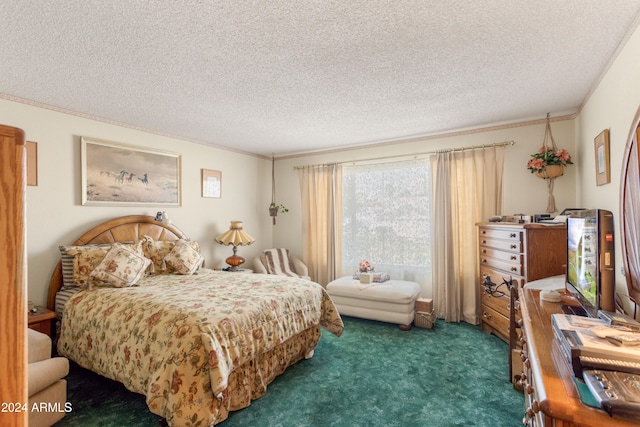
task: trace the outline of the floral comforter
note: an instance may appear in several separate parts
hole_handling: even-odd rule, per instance
[[[276,354],[275,350],[284,343],[295,342],[291,338],[316,328],[316,344],[319,337],[318,325],[338,336],[343,332],[342,320],[328,295],[321,286],[308,280],[279,276],[252,274],[238,274],[201,270],[192,276],[164,275],[143,278],[136,287],[118,288],[97,288],[77,293],[65,306],[58,346],[59,353],[75,361],[81,366],[123,383],[128,389],[145,395],[151,411],[167,419],[171,425],[214,425],[227,417],[227,413],[220,409],[219,401],[227,399],[230,376],[236,368],[248,365],[249,361],[263,354]]]

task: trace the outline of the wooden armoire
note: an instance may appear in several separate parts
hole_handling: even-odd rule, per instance
[[[25,134],[21,129],[0,125],[0,295],[0,361],[0,400],[3,406],[0,416],[0,426],[26,426],[28,422],[28,407],[22,405],[28,405],[27,374],[27,331],[26,240],[25,236],[26,220],[25,210],[26,174],[26,149]]]

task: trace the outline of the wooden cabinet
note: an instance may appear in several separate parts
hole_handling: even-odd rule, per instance
[[[525,370],[522,376],[525,396],[525,404],[523,420],[524,425],[535,427],[550,426],[575,427],[598,427],[639,426],[639,424],[612,418],[604,411],[583,404],[573,379],[573,372],[563,357],[553,334],[550,314],[561,313],[561,303],[546,302],[539,299],[539,290],[519,289],[522,321],[521,356]],[[569,299],[562,303],[571,303]]]
[[[26,272],[25,213],[26,170],[26,149],[24,132],[16,128],[0,125],[0,241],[2,245],[0,252],[1,265],[0,274],[0,324],[2,328],[2,342],[0,346],[0,379],[0,399],[3,403],[27,403],[27,362],[26,345],[27,323]],[[0,426],[18,426],[27,425],[27,413],[19,411],[4,411],[0,412]]]
[[[503,282],[513,278],[513,283],[522,286],[527,282],[564,273],[564,266],[566,262],[566,229],[565,225],[547,226],[539,224],[496,223],[479,223],[479,253],[480,275],[479,279],[480,295],[480,319],[483,330],[493,333],[509,343],[510,331],[513,325],[510,313],[510,290]],[[499,286],[492,288],[484,286],[488,278]]]
[[[56,313],[44,307],[36,307],[37,311],[29,313],[28,320],[28,327],[35,330],[45,334],[51,337],[53,336],[53,322],[56,317]]]

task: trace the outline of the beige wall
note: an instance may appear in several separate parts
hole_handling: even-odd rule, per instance
[[[134,214],[154,215],[159,210],[165,210],[173,221],[191,238],[200,242],[207,267],[224,266],[224,259],[232,253],[232,248],[216,244],[212,238],[228,228],[230,220],[243,220],[246,230],[257,240],[254,245],[239,249],[239,253],[249,260],[263,249],[271,247],[271,229],[267,209],[270,198],[270,185],[265,184],[265,177],[270,175],[270,162],[252,155],[241,154],[122,127],[32,106],[0,99],[0,121],[5,124],[21,128],[25,131],[28,140],[38,142],[38,186],[27,187],[28,297],[37,304],[45,304],[49,278],[59,258],[57,248],[61,244],[69,244],[91,227],[113,217]],[[182,206],[158,208],[154,206],[110,207],[81,206],[81,177],[80,136],[88,136],[116,142],[178,153],[182,155]],[[201,198],[201,168],[222,170],[222,199]]]
[[[576,170],[576,179],[579,183],[578,202],[583,206],[606,209],[613,212],[616,223],[616,275],[618,292],[627,293],[626,283],[622,271],[623,267],[620,240],[620,194],[621,172],[624,151],[631,128],[632,122],[640,105],[640,44],[640,29],[637,29],[627,42],[612,65],[583,108],[576,121],[577,152],[579,159]],[[611,183],[597,187],[595,180],[595,167],[594,138],[605,129],[610,129]]]

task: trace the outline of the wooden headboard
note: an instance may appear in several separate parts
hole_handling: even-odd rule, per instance
[[[129,242],[136,241],[144,235],[150,236],[157,241],[169,241],[181,239],[186,239],[184,233],[176,227],[156,221],[154,216],[138,215],[130,215],[109,220],[93,228],[86,232],[70,245],[77,246],[81,246],[91,244],[100,244],[120,242]],[[47,308],[53,311],[55,310],[55,296],[62,286],[62,269],[61,260],[57,264],[50,281],[47,302]]]

